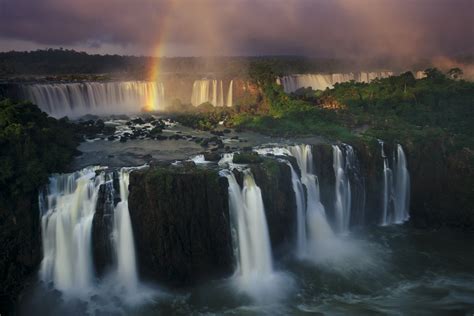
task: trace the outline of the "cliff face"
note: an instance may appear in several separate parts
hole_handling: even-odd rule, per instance
[[[436,227],[445,226],[474,229],[474,152],[466,147],[455,152],[449,152],[437,143],[433,141],[416,147],[413,151],[408,152],[407,156],[411,178],[411,223],[418,227]]]
[[[15,205],[11,207],[7,207],[0,205],[0,241],[1,245],[0,250],[0,313],[7,313],[13,309],[19,293],[23,288],[28,277],[35,273],[40,262],[41,258],[41,244],[40,223],[38,211],[38,202],[37,194],[33,196],[25,196],[24,199],[17,201]]]
[[[139,271],[142,277],[173,286],[181,286],[195,283],[202,279],[220,277],[230,274],[234,268],[229,218],[227,180],[219,177],[218,172],[191,167],[170,167],[155,167],[148,170],[131,172],[130,179],[129,209],[134,233]]]

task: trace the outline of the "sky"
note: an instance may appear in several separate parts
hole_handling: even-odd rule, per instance
[[[61,47],[102,54],[170,56],[224,56],[247,55],[301,55],[342,58],[346,57],[359,58],[384,57],[404,59],[423,57],[449,56],[474,53],[474,0],[0,0],[0,51],[31,50],[39,48]]]

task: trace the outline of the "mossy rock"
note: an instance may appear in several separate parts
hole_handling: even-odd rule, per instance
[[[246,152],[242,153],[238,153],[234,154],[233,161],[233,163],[240,164],[250,164],[261,163],[263,162],[263,158],[256,153],[254,152]]]

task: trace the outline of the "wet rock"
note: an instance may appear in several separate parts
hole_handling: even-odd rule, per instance
[[[233,271],[233,255],[231,241],[228,202],[227,180],[219,177],[217,172],[193,166],[189,167],[157,166],[148,170],[132,172],[130,176],[130,187],[129,206],[135,239],[140,274],[142,278],[173,286],[183,286],[193,284],[203,280],[228,276]]]
[[[220,160],[221,159],[221,155],[217,152],[205,152],[204,155],[204,159],[207,161],[215,162]]]
[[[235,153],[233,157],[233,163],[240,164],[252,164],[259,163],[263,162],[263,158],[255,152],[244,152],[240,153]]]

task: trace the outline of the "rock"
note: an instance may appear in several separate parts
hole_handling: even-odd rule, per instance
[[[221,159],[221,155],[217,152],[205,152],[204,154],[204,158],[206,161],[210,161],[215,162],[220,160]]]
[[[263,162],[263,158],[256,153],[254,152],[241,152],[243,153],[238,153],[234,154],[233,158],[233,162],[239,164],[250,164],[259,163]]]
[[[133,119],[130,121],[134,124],[138,124],[140,125],[145,124],[145,121],[141,118],[136,118],[134,119]]]
[[[224,129],[223,132],[224,133],[226,134],[231,133],[231,130],[229,129]]]
[[[171,166],[167,167],[156,166],[148,170],[131,172],[130,183],[129,207],[135,239],[140,274],[142,278],[158,282],[165,285],[176,286],[191,285],[203,280],[228,276],[233,272],[233,261],[228,204],[228,186],[227,179],[219,177],[218,172],[194,167],[188,168]]]
[[[114,246],[112,241],[114,213],[114,208],[120,199],[119,186],[114,184],[114,182],[118,182],[118,174],[113,174],[113,182],[102,184],[99,189],[98,198],[92,224],[92,250],[94,267],[98,276],[103,276],[107,270],[112,267],[114,258]]]
[[[127,140],[128,139],[124,136],[121,136],[120,138],[120,142],[125,143]]]

